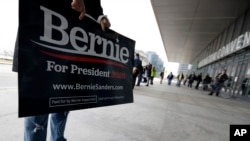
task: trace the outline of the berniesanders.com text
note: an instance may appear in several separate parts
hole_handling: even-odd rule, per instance
[[[52,85],[54,90],[123,90],[123,86],[109,85],[105,84],[107,85],[93,84],[86,84],[88,85],[84,84],[77,83],[75,84],[54,84]]]

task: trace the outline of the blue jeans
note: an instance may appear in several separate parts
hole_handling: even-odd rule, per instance
[[[173,80],[169,79],[168,80],[168,85],[171,85],[171,81]]]
[[[48,115],[43,115],[26,117],[24,122],[25,126],[24,137],[24,141],[46,141],[47,133],[47,128],[49,115],[47,114]],[[51,136],[50,140],[53,141],[66,141],[66,139],[64,137],[64,132],[68,115],[69,112],[62,112],[58,113],[54,113],[50,114],[50,122],[51,132]]]
[[[141,86],[140,85],[142,78],[142,73],[140,71],[137,77],[138,77],[137,84],[137,86]]]
[[[224,84],[219,82],[215,82],[215,83],[212,88],[212,93],[215,92],[216,92],[216,96],[217,94],[218,96],[221,89],[224,85]]]
[[[181,83],[181,80],[177,80],[177,82],[176,86],[180,87]]]
[[[188,87],[192,88],[192,83],[194,82],[188,82]]]

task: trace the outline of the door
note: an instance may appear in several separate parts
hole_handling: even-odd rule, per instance
[[[250,60],[249,58],[248,64],[246,69],[244,78],[243,78],[241,86],[242,90],[242,95],[246,96],[250,98],[249,95],[250,97]]]
[[[242,95],[242,85],[244,81],[247,70],[248,63],[247,60],[242,60],[244,61],[240,61],[238,64],[237,70],[236,71],[235,78],[234,82],[235,80],[234,91],[234,95],[237,96]]]

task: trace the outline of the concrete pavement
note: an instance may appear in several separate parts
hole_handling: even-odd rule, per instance
[[[70,141],[185,141],[229,141],[229,124],[250,124],[250,104],[244,101],[233,99],[225,99],[214,96],[208,96],[206,92],[199,90],[189,89],[185,86],[177,87],[175,85],[169,86],[165,83],[163,84],[159,84],[159,80],[155,78],[155,84],[148,87],[143,84],[139,87],[135,87],[134,92],[134,103],[114,106],[81,110],[71,111],[69,117],[65,133],[66,138]],[[16,81],[12,86],[8,86],[0,87],[0,141],[23,141],[23,118],[18,118],[17,115],[18,109]],[[0,74],[5,73],[12,79],[16,77],[16,74],[8,71],[4,72],[0,69]],[[1,80],[5,77],[1,75]]]

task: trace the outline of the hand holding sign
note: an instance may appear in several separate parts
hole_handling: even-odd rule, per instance
[[[77,10],[75,11],[80,12],[80,14],[79,19],[82,20],[84,18],[86,10],[85,7],[84,1],[82,0],[72,0],[71,7],[72,5],[72,9]]]

